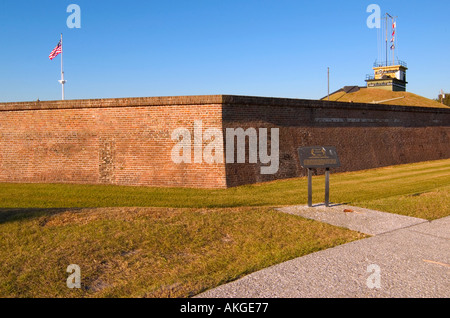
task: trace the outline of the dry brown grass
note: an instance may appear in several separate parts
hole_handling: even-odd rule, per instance
[[[373,89],[363,88],[358,91],[353,93],[346,94],[345,92],[338,92],[334,94],[330,95],[330,101],[350,102],[361,103],[369,103],[391,99],[395,98],[404,97],[404,98],[386,102],[382,103],[384,105],[392,105],[411,106],[424,107],[445,108],[450,109],[449,107],[433,100],[408,92],[394,92],[381,89]]]
[[[158,208],[122,208],[51,209],[2,211],[0,223],[0,297],[188,297],[262,268],[306,254],[364,237],[359,233],[275,211],[268,207],[211,209],[202,208],[192,209]],[[69,289],[66,285],[67,276],[66,269],[69,264],[78,264],[81,269],[81,289]]]

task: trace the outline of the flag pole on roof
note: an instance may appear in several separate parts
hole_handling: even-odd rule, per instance
[[[64,84],[67,82],[64,79],[63,59],[63,35],[61,32],[61,38],[58,44],[57,45],[50,54],[49,57],[50,60],[53,60],[57,55],[61,54],[61,80],[57,81],[62,85],[62,100],[66,99],[65,98]]]
[[[61,32],[61,80],[59,80],[62,86],[62,100],[66,99],[65,98],[64,84],[67,82],[64,79],[63,59],[63,35]]]

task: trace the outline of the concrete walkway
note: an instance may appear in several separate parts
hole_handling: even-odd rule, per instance
[[[278,209],[282,212],[294,214],[373,235],[372,237],[334,247],[291,260],[248,275],[240,279],[205,292],[196,296],[202,298],[306,298],[347,297],[357,298],[374,297],[400,297],[404,298],[419,297],[450,298],[450,217],[431,221],[343,205],[334,205],[329,208],[319,205],[312,208],[297,206]]]

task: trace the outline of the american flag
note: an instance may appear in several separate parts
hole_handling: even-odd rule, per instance
[[[50,52],[49,59],[51,60],[57,56],[58,54],[62,53],[62,49],[61,40],[60,40],[56,47],[55,47],[51,53]]]

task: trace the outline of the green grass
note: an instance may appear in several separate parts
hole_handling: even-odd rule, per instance
[[[286,180],[238,187],[220,190],[172,188],[131,187],[104,185],[46,184],[0,184],[0,208],[45,208],[78,207],[133,207],[137,206],[198,208],[203,207],[278,206],[305,204],[307,200],[307,181],[305,177]],[[450,186],[450,160],[441,160],[362,171],[335,174],[331,174],[331,194],[330,199],[334,202],[366,205],[377,200],[383,200],[420,193],[431,192],[443,187]],[[313,177],[314,202],[323,202],[324,190],[324,176]],[[396,206],[395,199],[386,201],[385,206],[388,211]],[[443,215],[448,215],[448,211],[442,211]],[[384,204],[380,201],[376,204]]]
[[[307,182],[305,177],[220,190],[159,188],[83,185],[39,184],[0,184],[0,297],[188,297],[260,269],[297,257],[365,237],[359,233],[276,211],[272,207],[307,203]],[[450,215],[450,159],[331,175],[331,201],[338,202],[433,220]],[[82,272],[82,289],[70,289],[66,287],[68,264],[79,264]],[[323,175],[314,178],[314,202],[323,202]]]
[[[434,191],[422,192],[406,195],[394,196],[382,199],[371,200],[359,203],[359,206],[377,210],[383,211],[415,217],[432,220],[444,217],[450,215],[450,186],[435,189]]]

